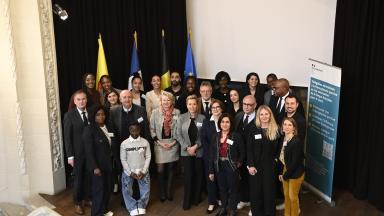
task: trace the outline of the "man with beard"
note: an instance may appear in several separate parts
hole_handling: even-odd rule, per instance
[[[175,108],[180,109],[178,106],[178,102],[179,98],[183,92],[182,86],[181,83],[181,77],[179,72],[177,71],[172,71],[171,74],[171,86],[165,89],[165,91],[169,92],[173,94],[175,98]]]

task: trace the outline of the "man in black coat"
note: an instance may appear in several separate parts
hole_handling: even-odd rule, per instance
[[[290,95],[293,95],[290,91],[289,81],[285,78],[281,78],[281,79],[276,80],[274,84],[274,90],[275,94],[271,96],[270,103],[269,101],[269,106],[271,109],[274,115],[276,121],[278,125],[281,125],[283,119],[286,115],[284,106],[286,97]],[[305,114],[303,106],[301,102],[299,100],[299,105],[297,109],[298,112],[300,113],[304,116]]]
[[[288,95],[285,100],[285,103],[286,117],[290,117],[294,119],[295,120],[297,124],[298,136],[300,139],[300,141],[304,143],[306,134],[306,120],[304,116],[300,113],[297,110],[299,106],[299,101],[297,97],[293,95]]]
[[[86,165],[86,159],[85,155],[84,144],[82,140],[82,135],[84,127],[89,124],[88,117],[87,102],[87,98],[86,94],[83,90],[79,90],[74,93],[74,103],[76,107],[65,114],[64,119],[64,140],[68,162],[73,168],[74,176],[74,180],[73,197],[75,205],[75,213],[80,215],[84,214],[84,210],[82,205],[84,200],[89,198],[89,192],[88,188],[90,184],[89,183],[89,176],[87,172]]]
[[[248,130],[250,124],[255,124],[255,115],[256,117],[255,109],[257,105],[255,97],[251,95],[248,95],[243,98],[243,111],[236,114],[235,119],[234,131],[235,131],[242,135],[243,140],[247,140],[248,134],[249,128]],[[247,159],[245,154],[242,166],[240,168],[240,174],[241,178],[240,183],[240,201],[237,207],[239,210],[247,206],[250,206],[249,193],[249,177],[248,170],[246,164]],[[247,152],[246,146],[244,144],[245,152]]]

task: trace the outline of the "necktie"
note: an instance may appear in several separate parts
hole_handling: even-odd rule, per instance
[[[246,115],[246,119],[245,117],[243,124],[245,128],[248,124],[249,119],[249,115]]]
[[[276,109],[278,112],[279,114],[281,110],[281,105],[283,98],[281,97],[279,97],[279,99],[278,103],[276,107]]]
[[[86,116],[86,112],[82,112],[84,126],[87,126],[88,124],[88,120]]]
[[[204,102],[205,104],[205,114],[206,118],[209,118],[209,102]]]

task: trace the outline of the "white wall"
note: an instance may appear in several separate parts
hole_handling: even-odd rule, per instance
[[[268,73],[275,73],[280,77],[288,78],[293,86],[308,86],[308,78],[309,74],[307,59],[311,58],[328,63],[332,63],[333,38],[336,7],[336,0],[270,0],[266,1],[258,0],[187,0],[187,7],[188,25],[192,31],[192,45],[199,77],[212,79],[219,70],[229,71],[233,81],[245,81],[246,74],[252,71],[259,73],[261,81],[265,83],[265,78]]]

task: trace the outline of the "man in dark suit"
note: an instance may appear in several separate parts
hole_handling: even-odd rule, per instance
[[[133,98],[132,93],[128,90],[123,90],[120,94],[120,102],[123,104],[114,108],[110,111],[109,121],[108,125],[116,134],[118,145],[117,145],[120,152],[120,146],[123,141],[130,137],[129,126],[134,123],[139,123],[141,128],[140,136],[146,139],[152,144],[151,139],[149,128],[146,109],[132,103]],[[138,186],[137,181],[135,181],[133,187],[133,198],[140,198],[140,194]],[[118,171],[121,175],[122,169],[121,162],[119,164]],[[153,164],[151,164],[150,170],[153,171]],[[118,161],[120,161],[120,153],[116,155],[118,155]],[[151,145],[151,149],[153,152],[153,145]],[[122,199],[122,204],[124,204],[123,197]],[[121,182],[118,183],[121,184]]]
[[[132,103],[132,98],[133,100],[132,93],[128,90],[123,90],[120,94],[120,102],[123,104],[114,108],[110,111],[109,121],[109,125],[113,131],[117,133],[118,140],[120,143],[129,137],[129,126],[133,123],[139,123],[141,127],[141,132],[140,136],[148,140],[152,140],[151,139],[149,128],[149,125],[146,111],[143,107],[136,105]]]
[[[238,132],[238,133],[242,135],[243,140],[247,140],[248,134],[248,128],[251,123],[255,124],[255,115],[256,117],[255,109],[257,105],[255,97],[251,95],[248,95],[243,98],[243,111],[236,114],[235,119],[235,125],[234,130]],[[241,209],[247,206],[250,206],[249,193],[249,177],[248,170],[246,166],[246,161],[247,159],[245,155],[242,166],[240,168],[240,173],[241,177],[240,184],[240,201],[237,206],[238,209]],[[246,146],[244,144],[244,149]],[[246,153],[246,148],[245,150]]]
[[[211,112],[209,108],[211,105],[213,88],[212,89],[212,84],[208,81],[203,81],[200,86],[200,94],[201,96],[198,100],[198,113],[203,114],[207,120],[208,119],[209,119],[211,115]]]
[[[86,167],[86,159],[85,155],[84,144],[82,140],[82,135],[84,127],[89,124],[88,117],[88,111],[86,107],[87,103],[87,98],[86,94],[83,90],[79,90],[74,93],[74,103],[76,107],[65,114],[64,119],[64,139],[67,157],[68,157],[68,162],[73,168],[74,176],[74,180],[73,197],[75,205],[75,213],[80,215],[84,214],[83,201],[88,198],[89,192],[88,188],[90,183],[86,181],[90,179],[89,178]]]
[[[293,95],[288,95],[285,100],[285,103],[286,117],[290,117],[292,118],[296,121],[297,125],[298,135],[300,139],[301,143],[305,141],[306,131],[306,120],[304,116],[300,113],[297,110],[299,106],[299,101],[297,97]]]
[[[283,78],[276,80],[274,83],[274,90],[275,94],[271,96],[270,103],[269,101],[269,106],[271,109],[274,115],[276,121],[278,125],[281,125],[283,118],[286,116],[285,111],[284,104],[285,106],[285,98],[289,95],[293,95],[290,91],[289,81],[284,78]],[[305,115],[303,106],[301,102],[299,100],[299,105],[297,111],[303,115],[304,116]]]

